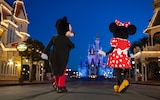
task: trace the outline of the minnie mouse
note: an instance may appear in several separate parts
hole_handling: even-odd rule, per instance
[[[129,55],[128,51],[130,47],[131,44],[129,40],[127,40],[128,36],[136,33],[136,27],[135,25],[131,25],[130,22],[127,22],[123,23],[118,20],[115,20],[115,22],[110,23],[109,28],[110,32],[112,32],[114,37],[110,40],[111,48],[108,52],[106,52],[99,50],[98,53],[104,56],[108,55],[107,67],[108,66],[114,68],[115,74],[116,72],[117,79],[117,83],[118,84],[114,85],[114,91],[120,93],[124,93],[128,87],[129,86],[129,82],[128,80],[123,78],[121,74],[124,69],[129,69],[131,68],[130,59],[131,55]]]

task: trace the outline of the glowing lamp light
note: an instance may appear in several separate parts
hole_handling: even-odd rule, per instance
[[[13,65],[13,62],[11,61],[8,62],[9,65]]]
[[[17,50],[19,51],[23,51],[27,50],[27,45],[25,43],[21,43],[17,45]]]

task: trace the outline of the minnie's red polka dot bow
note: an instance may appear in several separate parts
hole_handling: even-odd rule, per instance
[[[130,22],[127,22],[123,23],[116,19],[115,22],[118,26],[123,26],[127,28],[130,24]]]

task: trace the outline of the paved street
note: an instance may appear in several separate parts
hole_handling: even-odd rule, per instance
[[[75,81],[71,82],[67,82],[67,87],[69,91],[68,93],[57,93],[57,92],[52,90],[52,85],[50,84],[38,84],[28,85],[10,86],[0,87],[0,100],[160,100],[160,94],[159,96],[160,90],[160,86],[144,85],[135,84],[131,84],[127,91],[126,92],[122,94],[113,92],[113,84],[115,83],[108,81],[99,82],[95,81]]]

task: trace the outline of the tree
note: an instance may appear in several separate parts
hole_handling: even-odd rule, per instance
[[[148,42],[148,37],[145,36],[145,37],[138,39],[140,40],[135,41],[132,43],[131,44],[130,51],[134,54],[140,51],[143,51],[143,47],[145,47],[145,46]]]
[[[22,52],[21,51],[21,56],[26,57],[28,59],[30,59],[31,63],[30,70],[29,79],[30,81],[34,80],[34,75],[35,77],[34,73],[35,74],[34,72],[35,68],[33,68],[33,61],[38,61],[42,59],[41,56],[42,50],[43,52],[44,47],[43,43],[37,40],[31,39],[33,38],[29,38],[25,41],[23,42],[25,42],[27,46],[27,50]]]
[[[41,54],[44,48],[44,47],[43,43],[37,40],[31,39],[33,38],[29,38],[25,41],[24,41],[27,45],[27,50],[23,52],[23,56],[27,56],[25,57],[30,58],[32,57],[34,62],[35,61],[41,60]]]

